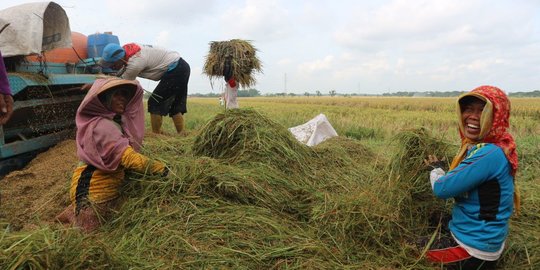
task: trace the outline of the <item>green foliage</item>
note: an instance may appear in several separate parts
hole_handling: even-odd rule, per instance
[[[534,90],[536,91],[526,92],[519,92],[509,93],[508,95],[511,97],[540,97],[540,90]]]
[[[330,92],[329,90],[329,94],[332,98],[333,97],[337,94],[336,90],[331,90]]]
[[[246,90],[238,90],[238,97],[256,97],[260,96],[260,92],[256,89],[248,89]]]
[[[406,199],[406,203],[412,206],[403,210],[410,211],[403,214],[406,216],[413,217],[405,220],[412,221],[412,226],[418,229],[431,226],[431,230],[435,230],[437,223],[441,218],[450,214],[449,203],[434,196],[426,176],[429,171],[424,162],[428,155],[434,155],[441,160],[445,160],[448,168],[448,162],[457,150],[453,146],[441,139],[435,138],[430,132],[423,128],[417,128],[419,129],[405,130],[396,135],[394,141],[397,150],[392,158],[388,169],[394,175],[399,178],[399,186],[401,190],[407,190],[409,195]]]
[[[345,136],[357,139],[363,139],[370,138],[372,139],[378,137],[377,132],[375,129],[371,128],[367,128],[359,126],[355,127],[352,127],[349,129],[345,131]]]
[[[408,97],[456,97],[466,92],[464,91],[449,91],[443,92],[439,91],[417,92],[397,91],[399,92],[387,93],[383,93],[382,96],[387,96]]]

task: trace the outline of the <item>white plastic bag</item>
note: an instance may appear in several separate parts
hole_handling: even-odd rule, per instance
[[[3,57],[7,57],[21,55],[28,55],[34,53],[38,53],[56,48],[70,48],[72,45],[71,32],[68,18],[64,9],[58,3],[48,1],[44,2],[27,3],[0,10],[0,28],[9,23],[0,36],[0,45]]]
[[[297,140],[309,146],[314,146],[320,143],[329,138],[334,137],[338,135],[324,114],[320,114],[304,124],[289,128],[288,130],[294,135]]]

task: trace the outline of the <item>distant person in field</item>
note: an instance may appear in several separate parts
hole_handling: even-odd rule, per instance
[[[519,210],[519,195],[515,186],[515,177],[518,166],[518,159],[515,141],[509,132],[510,103],[505,93],[494,86],[481,86],[458,98],[457,106],[459,119],[459,129],[461,137],[461,149],[452,162],[447,173],[439,165],[439,160],[434,156],[429,156],[426,163],[431,165],[433,169],[429,175],[433,191],[436,196],[443,199],[454,198],[455,202],[450,221],[443,225],[442,236],[432,243],[426,255],[429,260],[438,264],[442,264],[451,269],[494,269],[504,250],[509,227],[509,219],[514,209]]]
[[[57,218],[60,222],[73,224],[86,232],[94,231],[108,217],[118,204],[119,190],[125,180],[125,170],[131,170],[148,174],[165,175],[169,172],[162,162],[153,160],[139,153],[144,133],[144,111],[142,99],[143,91],[137,80],[111,79],[97,79],[77,110],[76,118],[77,132],[76,136],[77,152],[80,161],[72,176],[70,194],[71,204]]]
[[[233,75],[233,71],[232,58],[230,57],[225,60],[223,74],[225,81],[225,91],[224,95],[225,105],[227,109],[240,108],[237,100],[238,88],[238,84],[235,77]]]
[[[13,112],[13,103],[14,103],[10,86],[8,79],[7,73],[3,58],[0,51],[0,125],[5,125],[10,118]]]
[[[116,70],[120,70],[118,75],[124,79],[134,80],[139,77],[159,82],[148,101],[148,111],[151,116],[151,125],[153,133],[163,134],[162,126],[163,116],[169,115],[172,119],[177,133],[183,136],[187,134],[183,116],[187,111],[187,105],[188,85],[190,74],[190,66],[177,52],[149,45],[130,43],[123,46],[113,43],[109,43],[104,48],[102,58],[102,64],[109,66]]]

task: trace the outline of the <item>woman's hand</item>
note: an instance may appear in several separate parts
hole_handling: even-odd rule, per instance
[[[444,157],[443,158],[439,160],[435,155],[428,155],[428,158],[424,160],[424,163],[429,170],[440,168],[444,170],[446,170],[447,164]]]
[[[0,125],[4,125],[10,118],[13,112],[13,102],[14,104],[13,97],[10,95],[0,94]]]

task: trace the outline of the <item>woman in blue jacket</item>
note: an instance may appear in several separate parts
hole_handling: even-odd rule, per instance
[[[451,219],[448,223],[449,234],[441,237],[433,243],[426,255],[429,260],[446,266],[451,269],[494,269],[504,249],[509,227],[509,219],[514,209],[519,210],[519,197],[514,183],[518,162],[514,138],[508,133],[510,110],[510,103],[505,93],[494,86],[481,86],[458,98],[459,129],[462,140],[460,151],[454,159],[447,174],[442,168],[436,167],[430,172],[430,179],[433,191],[436,196],[443,199],[455,198]],[[435,165],[437,160],[435,156],[429,156],[429,162]]]

